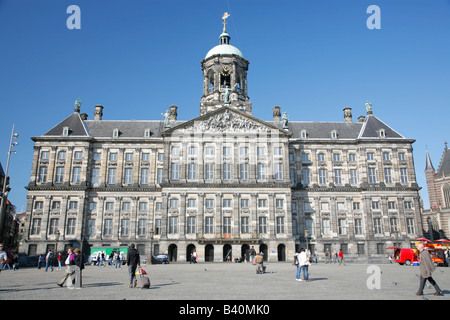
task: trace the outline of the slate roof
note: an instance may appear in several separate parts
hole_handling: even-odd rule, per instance
[[[133,139],[144,138],[145,130],[149,129],[151,132],[151,138],[161,138],[164,130],[164,120],[82,120],[79,113],[75,112],[58,124],[43,135],[44,137],[53,136],[62,136],[64,127],[70,127],[69,137],[112,138],[114,129],[119,129],[119,138],[126,138]],[[385,129],[385,139],[407,139],[394,130],[371,113],[366,118],[364,122],[324,122],[314,121],[310,122],[294,121],[289,121],[289,130],[292,134],[291,139],[302,139],[301,132],[305,129],[307,136],[307,140],[331,140],[331,131],[336,131],[338,140],[379,139],[378,130]],[[246,116],[261,123],[282,130],[282,122],[265,121],[246,114]],[[202,119],[209,114],[206,114],[197,118],[187,121],[171,121],[171,129],[198,119]],[[441,168],[450,171],[450,165],[445,162]],[[232,111],[241,114],[237,109]]]
[[[436,174],[437,177],[450,177],[450,152],[446,146],[444,150],[444,152]]]
[[[44,136],[63,136],[63,127],[69,127],[69,137],[88,137],[89,133],[86,128],[81,118],[79,113],[74,112],[43,135]]]

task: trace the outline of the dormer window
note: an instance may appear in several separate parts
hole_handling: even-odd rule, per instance
[[[380,129],[379,131],[378,129],[378,134],[379,138],[385,138],[386,134],[385,136],[385,129]]]
[[[332,130],[331,133],[331,139],[337,139],[337,131],[336,130]]]
[[[63,127],[63,131],[62,135],[64,136],[68,136],[69,134],[69,127]]]
[[[118,130],[117,128],[113,130],[113,138],[118,138],[119,136],[119,128]]]
[[[301,137],[302,139],[306,139],[307,137],[307,131],[305,130],[301,130]]]
[[[146,138],[150,138],[152,134],[151,130],[150,129],[146,129],[144,133],[144,137]]]

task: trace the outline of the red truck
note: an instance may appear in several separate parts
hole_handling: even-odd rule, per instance
[[[393,250],[394,248],[394,261],[400,264],[401,265],[405,264],[406,265],[411,265],[415,262],[419,262],[417,251],[417,249],[402,248],[392,247]]]

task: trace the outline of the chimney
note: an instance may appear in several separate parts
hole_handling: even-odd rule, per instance
[[[103,106],[101,105],[96,105],[95,108],[94,120],[102,120],[103,111],[101,110],[103,110]]]
[[[274,106],[273,109],[273,116],[274,122],[280,122],[281,116],[280,107],[278,106]]]
[[[350,107],[346,107],[343,109],[344,113],[344,118],[346,123],[351,123],[352,121],[352,116],[351,109]]]
[[[360,122],[364,122],[365,120],[365,116],[362,115],[358,117],[358,121]]]
[[[172,105],[168,108],[170,108],[170,120],[172,121],[176,121],[177,119],[177,108],[179,108],[175,105]]]
[[[80,114],[81,119],[83,120],[87,120],[88,116],[86,113],[81,113],[83,114]]]

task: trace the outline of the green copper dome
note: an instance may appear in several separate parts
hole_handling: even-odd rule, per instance
[[[230,37],[227,32],[223,32],[219,37],[220,41],[220,44],[214,47],[209,51],[205,57],[205,59],[207,59],[213,56],[218,55],[236,55],[242,57],[240,58],[244,58],[244,57],[241,51],[237,48],[236,47],[229,44]]]

